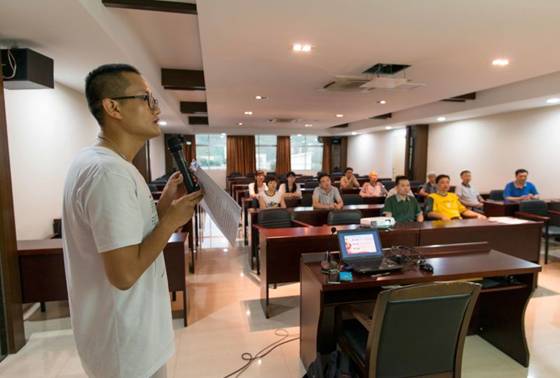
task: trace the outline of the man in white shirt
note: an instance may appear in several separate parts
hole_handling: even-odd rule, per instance
[[[91,112],[101,126],[98,144],[84,149],[77,155],[68,172],[64,190],[63,213],[64,258],[73,332],[83,368],[90,377],[103,378],[145,378],[166,376],[165,364],[175,351],[167,277],[162,251],[172,233],[192,218],[195,205],[202,199],[202,193],[198,192],[178,197],[183,177],[177,173],[171,176],[156,207],[146,183],[131,161],[143,145],[151,138],[160,135],[161,131],[157,123],[160,110],[147,85],[137,70],[129,65],[104,65],[92,71],[86,79],[86,96]]]
[[[457,186],[455,192],[458,196],[460,200],[463,205],[474,210],[482,210],[484,205],[483,206],[484,200],[476,188],[471,185],[472,175],[469,170],[463,170],[460,174],[461,180],[461,184]]]

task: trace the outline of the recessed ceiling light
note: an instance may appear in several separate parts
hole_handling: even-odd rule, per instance
[[[390,126],[386,126],[385,128],[386,130],[390,130],[394,127]]]
[[[294,52],[310,52],[312,48],[311,44],[305,43],[294,43],[292,48]]]
[[[357,135],[357,132],[353,132],[350,134],[354,135]]]
[[[243,122],[238,122],[238,126],[243,126]]]
[[[221,135],[220,133],[221,137],[225,137],[226,135],[226,133],[221,133]]]
[[[167,124],[167,122],[162,120],[160,121],[158,121],[158,125],[162,126],[166,126]]]
[[[441,116],[437,118],[438,123],[439,122],[442,122],[446,120],[446,117]]]
[[[254,99],[259,100],[264,100],[268,98],[265,96],[258,95],[254,97],[256,98]]]
[[[301,134],[297,134],[298,137],[301,137],[303,135]]]
[[[385,100],[381,100],[379,101],[378,102],[378,103],[383,105],[387,103],[387,101]]]
[[[312,124],[305,124],[304,127],[309,128],[313,126]]]
[[[251,115],[254,113],[251,111],[245,111],[244,114],[247,115]]]
[[[497,58],[492,61],[492,65],[496,66],[500,66],[501,67],[506,66],[509,64],[509,60],[505,58]]]
[[[546,100],[546,103],[551,104],[556,104],[560,103],[560,98],[550,98]]]
[[[342,114],[336,114],[337,119],[338,118],[341,118],[345,116]]]

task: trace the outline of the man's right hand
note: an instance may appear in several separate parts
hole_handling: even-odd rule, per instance
[[[169,207],[165,215],[164,219],[172,225],[175,229],[180,227],[187,223],[192,217],[194,213],[194,209],[197,204],[202,200],[203,196],[202,191],[198,191],[183,196],[173,201]]]

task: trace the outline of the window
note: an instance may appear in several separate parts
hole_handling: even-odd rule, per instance
[[[256,151],[256,167],[258,170],[273,171],[275,170],[276,162],[277,138],[275,135],[255,135]]]
[[[319,142],[317,136],[308,135],[298,136],[291,136],[291,165],[293,170],[309,170],[315,172],[322,170],[322,162],[323,144]]]
[[[226,136],[218,134],[201,134],[195,136],[196,144],[196,154],[197,160],[201,167],[205,169],[226,169]]]

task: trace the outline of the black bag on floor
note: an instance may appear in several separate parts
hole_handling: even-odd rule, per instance
[[[315,360],[309,366],[306,373],[303,378],[352,378],[356,376],[350,372],[350,362],[347,356],[346,356],[338,350],[325,357],[319,354]]]

